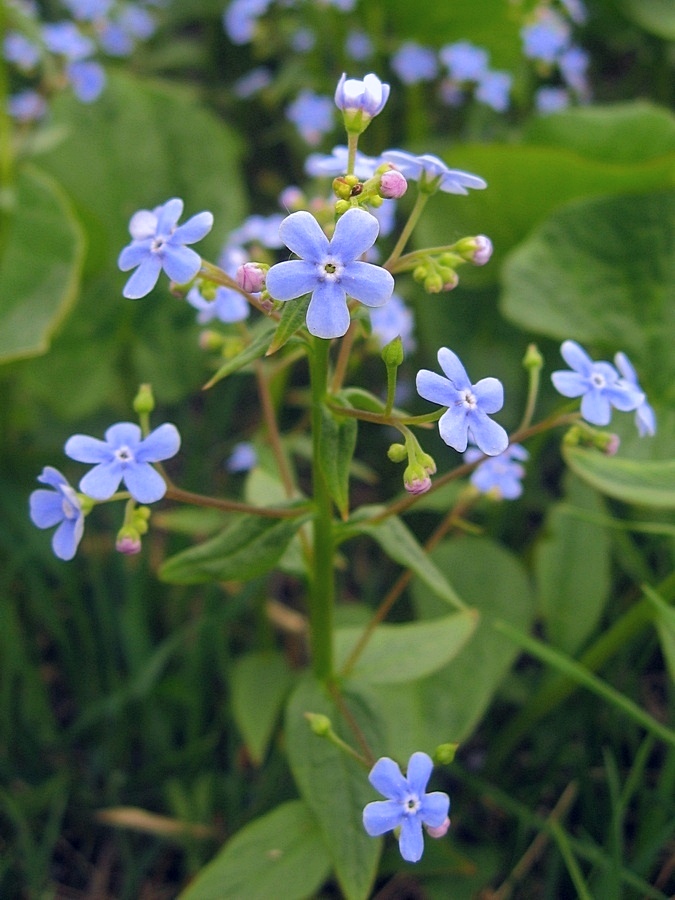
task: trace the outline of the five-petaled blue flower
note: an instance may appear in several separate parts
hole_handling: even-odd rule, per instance
[[[356,79],[348,79],[344,72],[339,81],[334,97],[336,106],[344,112],[361,111],[366,117],[371,118],[380,113],[385,105],[390,93],[390,86],[382,81],[374,74],[367,74],[362,80]]]
[[[470,439],[485,455],[495,456],[506,450],[509,442],[507,434],[503,427],[490,419],[488,414],[495,413],[502,408],[504,400],[503,386],[499,380],[493,377],[483,378],[473,386],[464,368],[456,354],[447,348],[441,348],[438,353],[438,360],[446,378],[428,370],[419,371],[416,378],[417,391],[423,398],[447,407],[439,421],[439,432],[446,444],[460,452],[464,452]]]
[[[393,292],[394,280],[391,274],[382,267],[359,260],[360,256],[372,247],[380,230],[377,219],[363,209],[350,208],[337,222],[333,238],[329,241],[316,220],[308,211],[293,212],[281,224],[279,234],[285,245],[302,259],[285,261],[272,266],[267,274],[266,287],[272,297],[280,301],[292,300],[308,293],[312,294],[306,321],[310,334],[327,339],[341,337],[346,333],[351,321],[346,297],[352,297],[371,308],[386,304]]]
[[[550,377],[557,391],[566,397],[581,397],[581,415],[589,423],[598,426],[604,426],[610,423],[611,415],[611,407],[624,411],[636,410],[644,401],[644,394],[619,376],[613,365],[604,361],[594,362],[577,342],[567,339],[561,346],[561,355],[573,371],[564,370],[553,372]]]
[[[512,444],[502,453],[497,456],[486,458],[475,468],[470,478],[471,483],[482,493],[495,493],[500,497],[508,500],[517,499],[522,493],[523,488],[521,482],[525,474],[525,469],[521,462],[526,461],[529,457],[527,450],[519,444]],[[478,448],[469,447],[464,455],[464,460],[468,463],[474,462],[484,456]]]
[[[134,214],[128,227],[133,241],[121,251],[118,261],[119,267],[123,272],[138,267],[126,284],[122,294],[128,299],[137,299],[147,295],[156,284],[162,268],[171,280],[179,284],[187,284],[198,273],[201,266],[201,256],[184,245],[198,242],[212,229],[213,215],[209,212],[202,212],[192,217],[181,226],[176,226],[184,205],[182,199],[174,198],[151,211],[141,210]]]
[[[84,531],[84,514],[79,497],[67,480],[56,468],[46,466],[37,480],[50,486],[52,490],[38,489],[30,494],[30,514],[32,522],[39,528],[44,529],[58,526],[52,538],[52,547],[56,556],[65,561],[71,560],[75,554]]]
[[[439,190],[448,193],[468,195],[468,188],[479,189],[487,188],[487,184],[482,178],[460,170],[451,169],[438,157],[428,154],[417,156],[401,150],[387,150],[381,155],[381,159],[391,163],[408,179],[417,181],[421,190],[431,193]]]
[[[373,837],[381,835],[393,829],[400,828],[399,847],[403,859],[409,862],[417,862],[422,856],[424,849],[422,825],[437,829],[444,824],[447,818],[450,802],[448,795],[442,792],[425,793],[433,767],[432,759],[424,752],[415,752],[410,758],[405,778],[396,762],[387,757],[380,758],[373,767],[369,775],[369,781],[387,800],[370,802],[363,810],[363,822],[366,832]]]
[[[648,435],[653,436],[656,431],[656,417],[653,409],[646,399],[636,408],[635,421],[636,426],[641,437]],[[615,364],[623,379],[632,389],[643,392],[638,380],[637,374],[626,354],[622,352],[616,352],[614,359]]]
[[[166,482],[150,464],[173,457],[178,452],[180,445],[180,436],[174,424],[165,423],[154,430],[144,438],[138,425],[128,422],[113,424],[105,433],[105,441],[84,435],[74,435],[66,443],[65,452],[69,457],[80,462],[97,464],[81,480],[79,486],[81,491],[94,499],[101,501],[109,499],[123,481],[131,496],[139,503],[152,503],[162,498],[166,491]]]

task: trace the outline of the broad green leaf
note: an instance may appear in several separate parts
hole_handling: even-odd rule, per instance
[[[303,714],[307,712],[325,715],[331,720],[334,730],[350,745],[355,746],[354,734],[346,727],[340,710],[321,683],[308,674],[298,685],[289,701],[286,714],[286,741],[290,766],[301,795],[314,814],[342,891],[347,900],[367,900],[371,895],[371,889],[376,875],[382,841],[368,836],[362,826],[362,810],[367,803],[378,798],[367,779],[367,770],[325,738],[315,736]],[[343,700],[351,716],[374,752],[379,755],[383,746],[377,718],[374,711],[359,699],[343,693]]]
[[[320,465],[329,492],[343,518],[347,518],[349,507],[349,475],[357,439],[358,423],[356,419],[348,416],[341,416],[322,405],[321,412],[321,430],[319,443]]]
[[[439,597],[456,608],[463,609],[467,607],[454,590],[409,529],[399,517],[390,516],[377,524],[355,521],[354,526],[357,532],[371,537],[376,541],[389,557],[406,568],[410,569]],[[366,514],[368,509],[364,507],[359,510],[360,515]],[[370,509],[371,514],[376,512],[375,508]]]
[[[272,355],[287,343],[304,323],[311,296],[307,296],[299,299],[284,303],[283,310],[272,341],[266,351],[266,355]]]
[[[543,531],[535,549],[535,571],[537,583],[539,611],[543,619],[547,637],[552,644],[573,655],[597,625],[610,591],[610,542],[606,529],[567,513],[564,504],[553,504],[549,509]],[[597,514],[602,514],[603,505],[595,492],[576,479],[568,479],[565,502]]]
[[[314,895],[330,874],[330,861],[317,827],[316,820],[306,804],[297,799],[282,804],[270,812],[247,825],[233,836],[210,863],[203,869],[180,895],[180,900],[224,900],[228,898],[246,900],[263,900],[283,896],[284,900],[303,900]]]
[[[299,528],[310,517],[303,515],[288,519],[275,519],[249,514],[239,516],[218,536],[169,558],[160,568],[159,575],[165,581],[182,584],[192,584],[213,581],[243,581],[262,576],[275,565]]]
[[[340,393],[339,398],[341,402],[346,402],[351,406],[357,409],[375,413],[383,413],[385,409],[385,405],[383,401],[370,392],[363,388],[357,387],[346,387]]]
[[[675,459],[654,461],[625,459],[617,456],[609,457],[594,450],[563,446],[563,455],[568,465],[579,477],[602,493],[626,503],[669,509],[675,509]]]
[[[526,127],[524,138],[528,143],[561,147],[571,150],[586,158],[621,164],[639,163],[653,158],[675,154],[675,115],[669,110],[644,101],[635,101],[604,106],[594,105],[571,108],[555,114],[534,117]]]
[[[644,376],[643,387],[649,392],[666,393],[675,378],[675,355],[672,351],[675,315],[675,191],[656,194],[583,200],[556,212],[511,254],[504,266],[502,308],[506,317],[525,329],[561,339],[570,338],[608,348],[610,353],[623,349]]]
[[[547,215],[573,200],[593,195],[627,195],[670,188],[675,184],[675,157],[672,152],[653,159],[627,164],[585,158],[565,148],[547,146],[487,144],[483,145],[455,145],[451,150],[433,145],[425,150],[439,153],[449,165],[481,176],[488,182],[488,190],[471,192],[468,197],[437,194],[429,201],[416,232],[416,246],[450,244],[458,235],[487,233],[493,241],[495,252],[488,265],[476,269],[465,265],[459,271],[461,285],[495,283],[506,253],[523,240]],[[637,220],[636,213],[624,210],[622,215],[627,235],[633,235],[639,242],[642,236],[627,226]],[[555,301],[555,294],[547,299],[552,306]]]
[[[671,679],[675,684],[675,608],[667,604],[659,594],[645,585],[643,589],[647,597],[654,607],[655,625],[658,633],[662,651]]]
[[[231,671],[230,684],[233,717],[243,737],[249,754],[254,762],[258,765],[262,763],[285,697],[292,684],[292,674],[283,656],[279,653],[265,652],[247,653],[238,658]]]
[[[254,337],[241,351],[223,364],[204,386],[204,390],[209,389],[224,378],[240,370],[262,356],[269,340],[269,336],[274,327],[274,323],[269,320],[263,320]]]
[[[17,178],[15,204],[8,226],[8,239],[0,259],[0,363],[45,353],[48,349],[53,335],[72,308],[78,293],[84,255],[85,238],[71,202],[62,189],[53,179],[33,166],[24,166]]]
[[[675,40],[675,6],[671,0],[622,0],[621,4],[625,13],[644,29],[666,40],[671,41]]]
[[[432,621],[403,624],[381,625],[376,628],[355,665],[347,674],[351,680],[373,684],[391,684],[414,681],[437,671],[453,659],[466,643],[476,628],[478,617],[474,610],[466,610]],[[340,669],[363,634],[363,627],[337,629],[335,636],[336,667]]]

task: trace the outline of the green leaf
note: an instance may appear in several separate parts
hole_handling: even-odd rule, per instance
[[[9,220],[8,240],[0,261],[0,363],[45,353],[48,349],[53,335],[68,314],[77,297],[84,255],[85,240],[82,229],[68,197],[55,181],[33,166],[24,166],[18,175],[14,210]]]
[[[476,628],[478,616],[474,610],[466,610],[426,622],[419,622],[397,625],[381,625],[376,628],[355,665],[347,674],[351,680],[374,684],[392,684],[412,681],[431,674],[444,666],[454,658],[466,643]],[[351,627],[337,630],[335,634],[336,665],[339,669],[345,662],[363,634],[363,627]]]
[[[304,323],[311,296],[308,295],[299,299],[285,303],[283,309],[273,340],[266,351],[266,355],[271,355],[284,346]]]
[[[543,618],[547,637],[557,647],[571,654],[575,653],[597,625],[609,593],[611,583],[610,572],[610,541],[605,529],[567,513],[564,504],[553,504],[549,509],[542,535],[537,544],[535,556],[535,568],[538,590],[539,611]],[[575,479],[569,479],[565,501],[596,514],[602,513],[603,505],[596,493]]]
[[[367,779],[367,770],[328,740],[313,734],[304,716],[306,712],[326,715],[331,721],[334,729],[346,742],[354,745],[354,735],[346,728],[341,711],[329,696],[325,687],[311,676],[307,676],[298,684],[289,701],[286,716],[286,738],[290,767],[302,796],[316,817],[339,883],[346,900],[365,900],[370,897],[377,870],[382,841],[368,836],[362,826],[362,812],[364,805],[377,798]],[[374,711],[357,698],[345,693],[342,698],[354,721],[362,732],[369,746],[377,753],[382,746],[382,738]]]
[[[666,40],[671,41],[675,40],[675,7],[671,0],[622,0],[621,4],[625,13],[644,29]]]
[[[363,388],[350,386],[343,389],[338,396],[339,402],[345,403],[354,408],[375,413],[383,413],[385,409],[385,405],[383,401],[370,392]]]
[[[655,618],[655,625],[658,633],[662,651],[671,679],[675,684],[675,609],[666,603],[660,594],[645,585],[642,589],[654,608]]]
[[[456,608],[465,609],[465,605],[409,529],[399,517],[391,516],[377,523],[372,523],[353,521],[357,532],[372,537],[390,558],[412,571],[439,597]],[[378,509],[362,507],[359,511],[360,515],[374,515]]]
[[[230,684],[233,717],[243,737],[249,754],[254,762],[258,765],[262,763],[284,700],[292,684],[292,674],[282,654],[269,652],[256,652],[246,654],[238,658],[231,671]]]
[[[626,503],[669,509],[675,509],[675,459],[665,460],[635,460],[606,456],[594,450],[563,446],[562,452],[565,460],[569,466],[579,477],[602,493]]]
[[[307,805],[298,799],[282,804],[269,813],[250,823],[231,838],[213,860],[203,869],[180,895],[180,900],[222,900],[226,898],[245,898],[249,900],[265,900],[283,895],[284,900],[303,900],[314,895],[329,875],[330,861],[317,828],[316,821]]]
[[[204,386],[204,390],[209,389],[222,379],[238,371],[263,355],[269,339],[269,335],[274,328],[274,323],[266,318],[259,326],[253,339],[238,353],[223,364]]]
[[[356,419],[348,416],[340,416],[322,405],[321,412],[321,429],[319,447],[321,469],[329,492],[343,519],[347,517],[349,509],[349,475],[357,439],[358,423]]]
[[[654,385],[658,396],[670,389],[675,378],[675,355],[672,351],[672,336],[675,332],[675,244],[671,238],[675,230],[675,191],[644,196],[596,198],[574,203],[554,214],[511,254],[504,266],[502,305],[504,315],[524,329],[561,339],[570,338],[608,348],[609,353],[624,349],[643,376],[643,386],[650,393]]]
[[[602,106],[595,105],[575,107],[555,114],[533,117],[525,129],[524,138],[528,143],[561,147],[571,150],[586,158],[621,164],[638,163],[661,156],[672,156],[675,152],[675,115],[669,110],[644,101],[636,101]]]
[[[236,520],[218,536],[169,558],[159,569],[160,578],[170,583],[191,584],[213,581],[243,581],[259,577],[274,567],[300,526],[308,520],[308,514],[288,519],[273,519],[251,514],[238,516]]]

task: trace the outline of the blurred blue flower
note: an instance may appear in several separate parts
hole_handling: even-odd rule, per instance
[[[498,411],[503,407],[504,397],[503,386],[499,380],[493,377],[484,378],[473,386],[462,364],[456,354],[447,348],[441,348],[438,353],[438,361],[446,377],[428,370],[419,370],[416,381],[417,391],[423,398],[447,408],[439,420],[439,432],[446,444],[460,452],[464,452],[470,440],[487,456],[495,456],[503,452],[508,446],[508,436],[503,427],[490,419],[488,415]]]
[[[588,93],[589,89],[587,77],[587,72],[590,60],[587,52],[578,46],[574,45],[563,52],[558,60],[558,65],[562,76],[566,84],[578,94],[584,96]]]
[[[66,74],[75,94],[80,101],[87,103],[95,101],[100,95],[106,85],[106,77],[103,67],[94,61],[86,60],[79,60],[67,63]]]
[[[113,0],[62,0],[63,5],[67,8],[75,19],[82,21],[93,21],[97,19],[105,17],[109,12],[113,4]]]
[[[645,396],[643,402],[636,408],[635,421],[636,426],[641,437],[648,435],[653,436],[656,431],[656,419],[654,411]],[[626,354],[622,352],[617,352],[614,358],[614,362],[624,381],[633,389],[642,393],[642,389],[638,380],[637,374]]]
[[[346,39],[345,46],[345,50],[347,54],[352,60],[361,62],[370,58],[373,54],[373,45],[371,39],[365,32],[359,31],[350,31]]]
[[[335,177],[347,173],[348,148],[344,146],[336,146],[332,150],[330,155],[320,154],[310,154],[305,161],[305,170],[307,174],[316,177],[326,176]],[[369,157],[357,150],[355,161],[354,173],[361,181],[372,177],[380,162],[379,158]]]
[[[323,136],[335,128],[334,107],[331,98],[317,94],[311,90],[306,89],[301,91],[295,99],[286,110],[286,116],[294,125],[307,143],[314,146],[320,142]]]
[[[399,335],[405,351],[411,352],[415,349],[416,343],[413,335],[414,319],[412,312],[405,304],[399,294],[393,293],[390,299],[384,306],[372,309],[370,315],[373,335],[380,347],[384,347]]]
[[[497,112],[505,112],[509,106],[509,95],[513,79],[511,74],[501,71],[495,71],[489,70],[482,75],[475,91],[475,98],[489,106]]]
[[[467,41],[461,41],[442,47],[439,53],[439,57],[453,79],[457,81],[479,81],[488,68],[489,60],[489,55],[486,50]]]
[[[209,212],[202,212],[192,217],[181,226],[176,226],[183,209],[183,200],[174,198],[151,211],[143,209],[133,215],[129,225],[132,242],[120,252],[118,267],[123,271],[138,267],[136,272],[128,279],[122,294],[129,299],[138,299],[148,294],[156,284],[162,268],[171,280],[179,284],[186,284],[197,274],[201,266],[201,256],[184,245],[200,241],[213,227],[213,215]]]
[[[262,65],[251,70],[236,81],[233,86],[233,93],[240,99],[246,99],[255,95],[271,84],[273,80],[273,76],[270,69]]]
[[[173,457],[178,452],[180,445],[180,436],[174,424],[165,423],[143,438],[140,427],[134,423],[122,422],[113,425],[106,430],[104,441],[85,435],[77,434],[68,439],[65,446],[65,454],[76,461],[96,464],[81,480],[79,486],[81,492],[97,500],[102,501],[109,499],[123,482],[131,495],[137,502],[145,504],[154,502],[162,498],[166,491],[166,482],[151,464]]]
[[[554,62],[568,47],[571,35],[570,25],[555,11],[547,7],[539,7],[536,12],[535,20],[521,29],[521,37],[523,44],[523,52],[526,57],[550,64]]]
[[[433,760],[424,752],[414,752],[410,758],[406,776],[403,776],[397,763],[387,757],[380,758],[371,769],[369,781],[377,791],[388,799],[367,804],[363,812],[363,824],[368,835],[375,837],[400,827],[399,846],[402,858],[408,862],[417,862],[423,856],[424,846],[422,825],[437,829],[442,827],[447,819],[450,803],[448,795],[442,792],[425,793],[433,767]]]
[[[581,415],[590,424],[601,426],[609,424],[611,417],[611,406],[623,412],[637,409],[645,400],[644,394],[626,380],[622,380],[614,367],[606,361],[594,362],[577,342],[566,340],[561,346],[561,355],[572,371],[560,370],[552,373],[551,377],[554,387],[565,397],[581,397]]]
[[[207,300],[196,287],[191,288],[186,297],[187,302],[198,311],[197,320],[198,324],[205,324],[215,319],[228,324],[243,320],[248,317],[250,310],[249,304],[240,292],[220,285],[216,290],[214,300]],[[219,267],[234,279],[239,266],[248,261],[248,255],[238,247],[226,247],[218,261]]]
[[[50,486],[51,490],[39,489],[32,492],[30,496],[30,516],[33,523],[39,528],[44,529],[58,526],[52,540],[53,553],[59,558],[66,561],[73,558],[83,534],[84,526],[84,515],[79,497],[67,480],[56,468],[46,466],[37,480]]]
[[[84,36],[74,22],[66,21],[45,24],[42,29],[42,36],[48,50],[53,53],[64,57],[69,60],[80,60],[92,55],[95,50],[95,44],[88,37]]]
[[[5,59],[22,71],[28,72],[35,68],[40,59],[40,50],[38,46],[31,41],[22,33],[13,31],[8,31],[3,42],[3,54]]]
[[[301,259],[280,262],[271,267],[267,274],[266,287],[272,297],[283,302],[311,293],[311,299],[307,313],[307,327],[311,334],[326,339],[344,336],[349,326],[350,317],[347,301],[348,295],[368,306],[381,306],[390,299],[394,285],[394,278],[385,269],[359,259],[374,243],[380,230],[377,220],[363,209],[350,208],[337,222],[332,240],[328,239],[315,219],[309,212],[301,211],[291,214],[281,223],[280,236],[288,248]]]
[[[501,454],[485,459],[473,471],[470,478],[471,483],[482,493],[496,492],[500,497],[509,500],[518,498],[523,492],[521,481],[525,474],[525,469],[520,463],[527,460],[529,456],[528,452],[519,444],[511,444]],[[470,446],[464,454],[464,462],[471,463],[483,457],[482,451]]]
[[[382,155],[382,159],[391,163],[407,178],[418,181],[420,188],[428,190],[440,190],[444,192],[464,195],[468,194],[467,188],[480,189],[487,187],[487,183],[480,177],[458,170],[451,169],[438,157],[428,154],[417,156],[402,150],[387,150]]]
[[[223,26],[232,43],[242,45],[251,41],[254,35],[258,19],[264,15],[271,4],[271,0],[232,0],[223,13]]]
[[[230,233],[228,237],[228,245],[238,246],[251,243],[257,243],[267,248],[273,249],[280,248],[283,244],[279,236],[279,228],[285,216],[280,213],[266,216],[254,214],[245,219],[241,226]]]
[[[254,467],[257,463],[258,458],[257,453],[253,444],[247,441],[243,441],[238,443],[233,447],[232,452],[226,463],[227,470],[232,473],[239,473],[248,471]]]
[[[556,87],[544,86],[535,91],[535,105],[538,111],[543,114],[550,114],[564,110],[569,104],[570,98],[566,89]]]
[[[423,81],[431,81],[436,77],[438,70],[438,64],[435,52],[431,49],[412,41],[408,41],[402,44],[392,57],[391,64],[394,71],[404,84],[411,85]]]
[[[45,98],[35,90],[27,89],[9,97],[7,103],[7,111],[11,117],[20,122],[28,122],[35,121],[43,117],[47,110],[47,104]]]

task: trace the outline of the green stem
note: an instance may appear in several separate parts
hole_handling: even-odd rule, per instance
[[[314,506],[312,572],[309,601],[310,634],[313,670],[318,679],[329,680],[333,674],[333,617],[335,594],[333,565],[334,545],[332,503],[321,465],[322,443],[321,439],[322,421],[322,409],[327,393],[330,341],[315,337],[310,356],[310,372],[312,403],[312,471]]]
[[[383,267],[391,271],[399,259],[403,250],[413,231],[430,196],[430,193],[419,192],[412,210],[408,219],[391,254]]]
[[[359,137],[360,136],[358,132],[348,132],[348,152],[347,175],[350,175],[354,173],[355,163]]]

